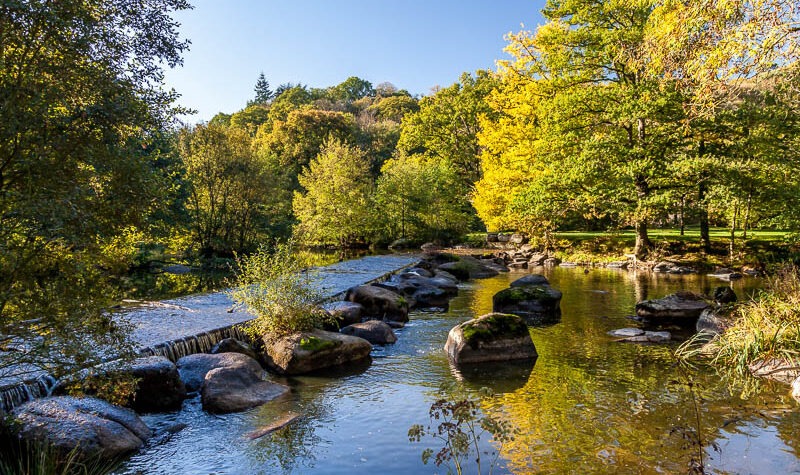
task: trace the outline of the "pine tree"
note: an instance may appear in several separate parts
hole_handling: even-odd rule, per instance
[[[254,89],[255,93],[255,98],[252,104],[266,104],[274,97],[274,93],[270,90],[268,81],[267,81],[263,72],[261,72],[257,81]]]

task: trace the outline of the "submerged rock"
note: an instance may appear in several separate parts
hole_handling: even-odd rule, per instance
[[[690,292],[682,291],[660,299],[648,300],[637,303],[635,308],[637,315],[651,321],[662,319],[694,320],[698,318],[704,310],[710,306],[710,303],[701,295]]]
[[[397,342],[397,338],[392,329],[387,323],[376,320],[372,320],[361,323],[352,324],[339,330],[342,334],[354,336],[364,339],[373,344],[389,344]]]
[[[276,371],[282,374],[292,375],[306,373],[330,367],[368,360],[373,346],[367,341],[358,337],[319,330],[309,332],[298,333],[272,340],[265,339],[266,360],[269,366]]]
[[[116,406],[99,399],[62,396],[33,400],[13,410],[11,416],[15,422],[10,427],[14,436],[27,443],[45,443],[63,454],[76,450],[81,457],[89,458],[114,459],[139,448],[152,436],[152,432],[142,420],[132,410]]]
[[[671,340],[671,334],[667,331],[644,331],[641,334],[629,336],[616,341],[618,342],[641,343],[663,343]]]
[[[499,313],[491,313],[462,323],[451,329],[445,346],[445,350],[452,361],[457,364],[463,364],[524,359],[534,359],[538,356],[526,324],[519,316]]]
[[[619,337],[624,338],[638,336],[646,334],[644,330],[637,328],[624,328],[620,329],[613,330],[608,332],[608,334],[615,337]]]
[[[364,285],[350,288],[346,293],[345,300],[357,303],[363,306],[364,316],[371,316],[380,318],[386,320],[392,320],[404,322],[408,321],[409,302],[408,299],[390,290],[372,285]]]

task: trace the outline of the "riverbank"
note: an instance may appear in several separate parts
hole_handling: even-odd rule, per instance
[[[622,262],[626,268],[651,269],[664,262],[702,273],[710,273],[723,268],[735,270],[739,272],[750,271],[761,273],[772,272],[775,265],[800,256],[800,248],[793,233],[786,231],[760,230],[736,231],[732,248],[730,230],[722,228],[712,228],[710,232],[711,248],[708,253],[702,246],[699,229],[695,227],[687,227],[683,233],[678,229],[657,229],[649,231],[654,248],[646,260],[634,259],[633,254],[636,237],[634,231],[604,232],[592,232],[574,231],[554,233],[548,245],[529,240],[527,236],[511,233],[476,233],[468,235],[464,242],[448,250],[457,253],[488,253],[530,251],[534,254],[544,254],[563,263],[594,267],[620,267]]]

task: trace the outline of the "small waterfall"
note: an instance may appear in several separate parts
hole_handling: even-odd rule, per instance
[[[239,324],[231,326],[218,328],[206,332],[169,341],[141,349],[140,356],[163,356],[174,362],[185,356],[198,353],[209,353],[215,345],[225,338],[234,338],[243,341],[249,341],[248,337]]]
[[[139,352],[139,356],[163,356],[174,362],[185,356],[198,353],[208,353],[220,341],[226,338],[232,338],[249,343],[254,343],[242,328],[242,324],[236,324],[165,342],[143,348]],[[0,413],[7,412],[20,405],[32,399],[50,396],[57,382],[52,376],[46,375],[33,380],[21,383],[0,387]],[[366,284],[385,281],[393,275],[417,264],[412,263],[378,277],[362,284]],[[319,301],[320,304],[342,299],[345,293],[341,292]]]
[[[56,385],[56,379],[49,375],[43,375],[38,378],[20,383],[10,385],[0,388],[0,413],[7,412],[24,403],[34,399],[49,396],[52,392]]]

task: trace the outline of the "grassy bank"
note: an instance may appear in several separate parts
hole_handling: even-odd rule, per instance
[[[736,231],[734,236],[733,255],[731,256],[731,241],[730,230],[725,228],[710,228],[711,252],[705,252],[700,239],[700,231],[698,227],[687,227],[682,235],[678,228],[651,229],[649,235],[656,248],[649,259],[651,261],[668,260],[701,268],[712,268],[717,266],[750,267],[761,268],[800,257],[800,249],[796,234],[789,231],[761,230]],[[633,253],[636,237],[634,230],[611,231],[571,231],[554,233],[551,253],[563,261],[582,263],[604,263],[623,260]],[[476,233],[468,236],[468,243],[476,247],[485,244],[485,233]]]

